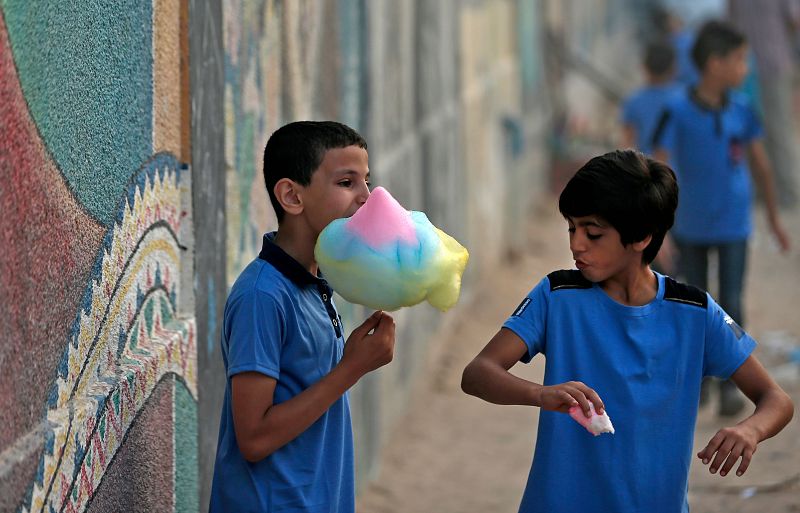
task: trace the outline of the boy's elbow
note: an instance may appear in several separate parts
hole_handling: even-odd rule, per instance
[[[461,385],[461,390],[468,395],[477,396],[479,393],[479,377],[478,379],[479,372],[477,368],[479,364],[474,359],[464,370],[462,374]]]
[[[785,409],[787,420],[787,424],[791,421],[794,415],[795,407],[793,402],[790,396],[784,391],[782,391],[784,397],[785,405]]]
[[[773,404],[777,404],[779,409],[783,414],[786,419],[787,423],[791,420],[794,415],[794,404],[788,393],[780,387],[776,385],[771,389],[769,393],[773,402]]]
[[[257,463],[270,455],[274,452],[276,448],[272,447],[268,444],[265,445],[262,440],[255,437],[237,436],[237,441],[240,452],[245,460],[251,463]]]
[[[263,450],[259,450],[254,444],[245,442],[239,444],[239,449],[242,455],[247,462],[252,463],[256,463],[261,460],[268,455]]]

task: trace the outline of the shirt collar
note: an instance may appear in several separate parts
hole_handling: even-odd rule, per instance
[[[713,106],[702,99],[699,95],[696,86],[691,86],[689,89],[689,96],[693,103],[702,109],[711,112],[718,112],[726,108],[729,102],[729,93],[726,91],[723,95],[719,106]]]
[[[265,234],[263,238],[263,245],[259,257],[269,263],[274,267],[282,274],[296,285],[300,287],[311,285],[329,287],[327,283],[322,277],[322,273],[319,271],[319,277],[313,275],[291,256],[273,242],[277,232],[271,232]]]

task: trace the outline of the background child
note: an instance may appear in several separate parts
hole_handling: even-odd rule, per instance
[[[718,255],[720,305],[740,324],[744,323],[742,301],[746,265],[747,243],[752,232],[751,211],[752,195],[750,173],[762,190],[770,228],[781,248],[788,251],[789,239],[779,219],[771,170],[762,142],[762,126],[744,96],[730,90],[740,84],[747,74],[747,45],[743,35],[726,23],[711,20],[700,29],[691,54],[702,75],[698,84],[670,102],[661,119],[654,140],[656,158],[674,165],[680,185],[680,198],[672,233],[679,255],[677,266],[679,275],[689,283],[704,289],[708,288],[708,258],[712,251]],[[731,415],[739,411],[743,403],[732,384],[722,384],[720,388],[720,414]],[[752,163],[750,169],[747,164],[748,155]]]
[[[333,122],[295,122],[282,127],[271,136],[264,151],[264,178],[279,224],[278,232],[265,234],[261,255],[245,268],[233,286],[226,303],[221,343],[227,379],[209,511],[305,511],[354,512],[353,442],[347,390],[365,374],[390,362],[393,356],[395,323],[390,315],[377,311],[352,332],[345,345],[341,320],[332,301],[332,290],[319,274],[313,251],[318,235],[333,219],[352,216],[370,195],[367,144],[359,134],[345,125]]]
[[[675,52],[668,41],[655,41],[646,46],[643,63],[645,78],[645,85],[631,94],[624,102],[622,106],[621,119],[623,126],[623,148],[637,148],[644,153],[650,155],[652,151],[652,144],[656,126],[664,108],[671,96],[675,95],[679,89],[673,80],[675,65]]]
[[[688,511],[687,484],[701,379],[708,374],[732,379],[756,405],[753,415],[734,426],[720,430],[697,456],[723,477],[736,467],[737,476],[745,473],[758,443],[780,431],[790,421],[794,406],[751,353],[756,343],[705,292],[651,271],[649,266],[673,220],[679,192],[673,172],[664,164],[631,150],[613,152],[590,160],[569,182],[559,198],[559,209],[568,222],[570,246],[578,270],[552,272],[526,296],[498,333],[464,370],[461,389],[492,403],[539,406],[541,410],[534,459],[522,501],[520,512],[665,512]],[[578,404],[588,416],[590,401],[601,414],[607,407],[617,433],[594,438],[564,412]],[[528,362],[540,352],[547,358],[543,385],[513,376],[508,370],[518,361]]]

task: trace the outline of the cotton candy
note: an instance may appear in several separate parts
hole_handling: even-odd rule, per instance
[[[320,234],[315,249],[315,258],[324,277],[338,294],[350,302],[364,305],[372,309],[395,310],[405,306],[411,306],[425,300],[444,312],[456,303],[460,294],[461,278],[468,260],[468,251],[453,238],[433,225],[423,212],[405,210],[383,187],[376,187],[364,205],[350,218],[333,220]]]
[[[597,414],[591,401],[590,404],[591,417],[587,418],[580,406],[574,406],[569,409],[569,414],[574,420],[580,424],[595,436],[605,433],[614,433],[615,431],[610,418],[605,411],[601,416]]]

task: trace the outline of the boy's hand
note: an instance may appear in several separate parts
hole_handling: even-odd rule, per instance
[[[780,222],[777,218],[770,218],[770,223],[771,229],[782,252],[787,252],[790,248],[790,239],[788,234],[785,230]]]
[[[359,377],[389,363],[393,358],[393,352],[395,341],[395,326],[394,319],[387,313],[380,311],[376,311],[350,334],[346,342],[341,364],[351,365]],[[373,330],[372,334],[368,333]]]
[[[756,450],[759,438],[753,430],[743,425],[720,429],[701,452],[697,455],[705,465],[712,463],[709,470],[713,475],[720,468],[720,476],[726,476],[740,457],[742,460],[736,472],[737,477],[745,473]]]
[[[601,415],[604,411],[604,405],[598,394],[591,388],[581,382],[575,381],[565,383],[551,386],[542,386],[539,391],[540,396],[539,405],[542,409],[567,413],[570,408],[574,406],[580,406],[587,418],[591,417],[591,412],[589,404],[590,400],[595,407],[596,412]]]

